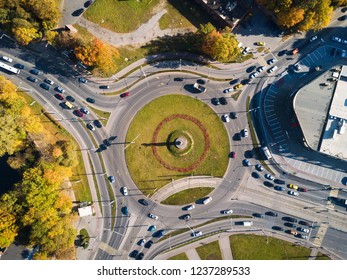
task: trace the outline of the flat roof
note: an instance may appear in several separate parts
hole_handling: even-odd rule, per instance
[[[343,66],[336,84],[335,92],[333,98],[331,106],[329,113],[330,116],[334,116],[343,119],[347,119],[347,66]]]

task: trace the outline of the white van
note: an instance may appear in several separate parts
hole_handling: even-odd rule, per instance
[[[208,197],[204,199],[203,199],[202,203],[205,204],[207,204],[212,201],[212,197]]]
[[[2,59],[8,62],[12,62],[13,61],[12,58],[10,58],[6,56],[2,56]]]
[[[244,221],[243,224],[243,226],[252,226],[253,224],[253,222],[251,221]]]

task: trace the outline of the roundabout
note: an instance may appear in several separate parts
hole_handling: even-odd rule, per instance
[[[228,154],[230,147],[227,131],[216,113],[206,104],[189,96],[169,94],[158,98],[145,105],[134,117],[127,132],[126,143],[131,142],[138,135],[136,142],[129,146],[125,153],[127,167],[134,182],[145,195],[152,194],[158,189],[175,180],[194,175],[222,177],[226,171],[228,164]]]

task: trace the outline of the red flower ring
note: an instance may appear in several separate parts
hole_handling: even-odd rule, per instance
[[[191,165],[185,168],[175,167],[168,164],[164,161],[162,159],[158,153],[157,149],[155,145],[152,146],[152,151],[157,160],[159,161],[161,165],[165,167],[166,169],[181,172],[188,172],[193,170],[199,166],[206,157],[210,147],[210,142],[208,134],[205,128],[201,122],[195,118],[191,116],[183,114],[173,114],[175,115],[171,115],[166,118],[162,120],[156,128],[153,135],[152,143],[157,143],[157,138],[160,130],[163,126],[164,125],[170,121],[178,118],[188,120],[192,122],[198,126],[201,130],[203,132],[205,143],[205,147],[203,152],[199,159]]]

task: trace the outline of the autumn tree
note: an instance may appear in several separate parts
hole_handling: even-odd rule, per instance
[[[0,247],[8,247],[15,239],[18,234],[18,230],[19,228],[17,224],[16,214],[17,214],[19,206],[17,203],[17,200],[15,196],[12,192],[3,194],[0,198]]]
[[[290,27],[294,26],[300,22],[304,19],[304,15],[305,13],[304,9],[298,8],[292,8],[290,9],[284,10],[277,14],[277,18],[279,26],[286,28],[290,28]]]

